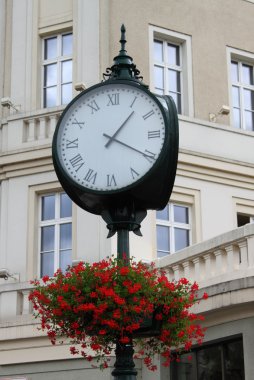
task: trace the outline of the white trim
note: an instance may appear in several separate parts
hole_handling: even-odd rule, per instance
[[[194,115],[193,83],[192,76],[192,55],[191,40],[191,36],[180,33],[159,27],[151,25],[149,27],[149,39],[150,79],[150,86],[152,91],[154,91],[153,72],[154,63],[153,56],[153,44],[154,38],[165,40],[169,42],[181,45],[181,49],[182,71],[183,80],[181,85],[183,86],[181,90],[183,95],[182,108],[182,114],[188,116],[193,117]]]

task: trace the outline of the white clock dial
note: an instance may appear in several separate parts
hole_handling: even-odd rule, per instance
[[[155,164],[161,152],[165,138],[165,122],[159,105],[149,94],[136,86],[125,84],[109,84],[98,86],[89,91],[85,92],[72,103],[66,110],[60,123],[57,138],[57,148],[58,158],[63,169],[70,178],[79,185],[92,190],[108,192],[121,189],[133,184],[142,178]]]

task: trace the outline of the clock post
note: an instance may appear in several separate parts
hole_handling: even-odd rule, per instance
[[[129,233],[132,232],[141,237],[141,223],[146,216],[148,209],[155,210],[163,209],[168,202],[174,183],[178,154],[178,121],[176,108],[173,99],[169,96],[161,96],[152,94],[143,82],[139,71],[126,51],[125,26],[121,26],[121,48],[111,67],[106,69],[103,82],[82,92],[68,104],[57,124],[53,140],[52,153],[56,174],[65,191],[76,204],[88,212],[101,216],[106,223],[109,231],[108,238],[117,233],[117,258],[125,261],[127,266],[130,262]],[[148,328],[136,331],[132,336],[129,343],[116,342],[116,360],[112,374],[115,380],[136,380],[137,372],[134,365],[132,338],[139,337],[151,337],[158,333],[157,327],[152,325]]]

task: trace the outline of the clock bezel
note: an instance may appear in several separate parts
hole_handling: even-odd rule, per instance
[[[165,147],[169,147],[169,139],[168,122],[165,111],[162,105],[155,95],[143,86],[128,80],[108,80],[108,81],[97,84],[83,91],[74,98],[65,108],[59,119],[54,133],[52,147],[52,153],[55,170],[60,181],[65,188],[67,182],[70,187],[79,189],[79,191],[96,195],[104,196],[122,193],[130,190],[138,186],[153,174],[157,170],[165,155]],[[58,138],[58,133],[65,115],[77,100],[95,89],[110,85],[117,85],[121,84],[134,87],[143,92],[157,104],[162,114],[165,128],[165,135],[163,144],[160,153],[152,167],[140,178],[128,185],[117,189],[106,190],[92,189],[75,181],[64,168],[59,157],[57,140]]]

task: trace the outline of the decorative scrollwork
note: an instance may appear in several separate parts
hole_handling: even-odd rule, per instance
[[[122,79],[134,81],[146,87],[149,87],[143,83],[143,78],[140,74],[140,70],[137,69],[135,64],[133,62],[133,58],[128,55],[126,49],[125,51],[125,46],[126,42],[125,35],[126,30],[124,25],[122,25],[121,30],[121,40],[120,38],[121,49],[118,55],[114,58],[114,62],[112,66],[107,68],[105,73],[103,75],[103,81],[110,80],[122,80]]]

